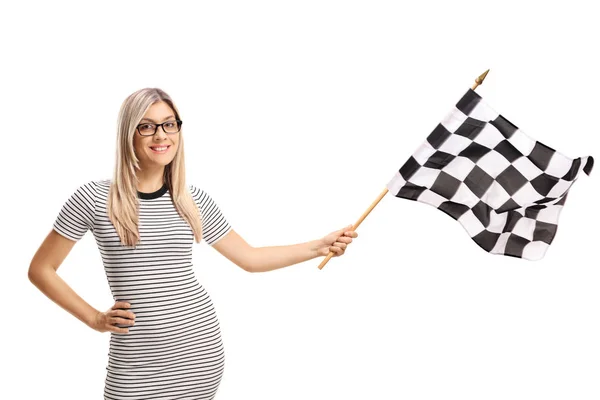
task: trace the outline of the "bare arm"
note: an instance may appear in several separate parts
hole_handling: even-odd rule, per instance
[[[341,230],[333,232],[321,239],[295,244],[278,246],[252,247],[238,234],[233,229],[213,245],[216,250],[231,261],[248,272],[266,272],[296,264],[322,256],[326,256],[330,251],[334,251],[334,256],[342,256],[351,240],[359,235],[349,226]]]
[[[47,236],[33,257],[28,272],[28,278],[37,288],[58,305],[90,327],[100,331],[108,330],[121,333],[128,333],[128,328],[119,328],[110,324],[117,322],[127,324],[127,320],[120,318],[107,320],[108,315],[97,310],[80,297],[57,273],[59,267],[71,250],[76,242],[64,237],[52,230]],[[113,305],[114,316],[119,315],[124,318],[133,318],[133,313],[122,310],[116,310]],[[119,304],[118,307],[127,308],[127,304]]]

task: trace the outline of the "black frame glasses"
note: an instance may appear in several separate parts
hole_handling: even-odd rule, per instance
[[[182,125],[182,121],[177,119],[176,120],[172,120],[166,121],[160,124],[146,123],[140,124],[136,127],[136,131],[142,136],[151,136],[155,135],[158,129],[158,127],[162,127],[161,128],[165,134],[175,134],[180,132]],[[140,130],[140,126],[145,126],[143,125],[149,126],[147,125],[154,126],[154,130],[153,133],[149,134],[142,134]],[[177,122],[177,131],[173,132],[167,132],[164,127],[163,125],[167,124]]]

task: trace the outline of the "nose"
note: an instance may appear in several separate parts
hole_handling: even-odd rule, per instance
[[[158,127],[155,133],[155,136],[157,136],[161,138],[166,137],[167,137],[167,133],[164,131],[164,127],[162,125]]]

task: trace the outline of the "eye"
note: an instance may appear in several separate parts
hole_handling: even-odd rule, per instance
[[[169,121],[171,122],[166,122],[165,125],[166,127],[170,128],[174,127],[175,123],[174,125],[174,122],[173,122]]]
[[[154,129],[154,125],[150,124],[143,124],[138,127],[143,130],[147,130]]]

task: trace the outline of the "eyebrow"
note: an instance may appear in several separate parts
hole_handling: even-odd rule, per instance
[[[144,121],[148,121],[152,123],[157,123],[153,120],[148,118],[143,118],[140,122]],[[172,115],[169,116],[163,119],[163,122],[173,118],[176,118]]]

